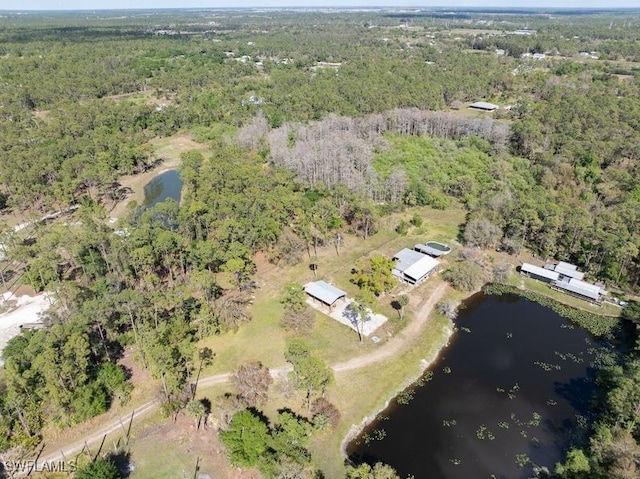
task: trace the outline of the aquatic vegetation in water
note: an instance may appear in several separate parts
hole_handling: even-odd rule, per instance
[[[396,402],[399,404],[404,405],[408,404],[414,397],[415,392],[414,389],[410,388],[405,390],[398,394],[396,398]]]
[[[530,463],[530,459],[527,454],[517,454],[516,457],[516,461],[515,461],[518,466],[522,468],[526,466],[526,465]]]
[[[494,434],[484,425],[481,425],[479,429],[476,431],[476,435],[478,439],[484,440],[485,439],[494,440],[495,438]]]
[[[471,331],[470,328],[466,327],[460,327],[461,331],[468,333],[472,332]]]
[[[531,427],[535,427],[539,426],[541,421],[542,417],[539,413],[535,412],[533,412],[532,416],[532,420],[529,421],[528,425]]]
[[[585,433],[576,426],[576,413],[591,418],[588,401],[573,401],[573,378],[578,378],[579,391],[591,396],[594,385],[586,366],[595,356],[589,354],[581,338],[587,333],[579,329],[558,331],[558,318],[550,313],[548,318],[534,305],[523,306],[523,321],[514,321],[511,303],[489,298],[484,301],[495,307],[490,311],[478,310],[483,321],[465,317],[459,319],[458,329],[463,332],[468,324],[473,334],[457,336],[444,357],[397,398],[398,404],[411,403],[408,407],[396,407],[388,422],[379,422],[368,429],[370,443],[354,450],[354,457],[375,457],[397,467],[415,458],[415,451],[394,440],[399,435],[415,434],[410,439],[425,461],[416,461],[417,469],[411,471],[419,477],[473,477],[475,455],[487,451],[487,457],[496,458],[491,464],[482,464],[481,477],[531,477],[531,469],[539,463],[551,467],[559,460],[564,444],[578,443]],[[376,427],[385,428],[387,432],[384,441],[374,440],[371,430]],[[473,406],[460,415],[458,406],[466,405],[466,395]],[[536,341],[529,339],[538,336],[542,324],[549,334]],[[470,344],[476,354],[471,362],[467,349]],[[436,426],[425,436],[425,424]],[[493,311],[504,306],[505,317]],[[460,441],[466,442],[471,448],[457,447]],[[592,353],[601,348],[590,342]],[[436,462],[426,457],[427,453],[435,455]],[[416,388],[430,382],[424,391]],[[416,420],[420,415],[424,415],[425,422]],[[480,394],[472,394],[476,385]],[[414,433],[411,429],[415,423],[418,430]],[[498,365],[499,374],[492,371]],[[387,419],[381,415],[378,421]],[[473,441],[474,431],[477,441]]]
[[[561,366],[554,364],[547,363],[545,362],[535,361],[534,364],[541,367],[544,370],[548,372],[554,370],[559,371],[561,370]]]
[[[508,392],[508,396],[510,399],[514,399],[516,396],[515,392],[519,391],[520,387],[517,382]]]
[[[556,351],[555,350],[555,355],[557,356],[561,359],[566,361],[568,360],[573,362],[576,364],[580,364],[584,362],[584,359],[574,354],[570,353],[563,353]]]
[[[575,417],[576,417],[576,423],[579,428],[583,430],[588,430],[589,428],[589,422],[588,418],[582,415],[577,414]]]
[[[425,384],[433,379],[433,371],[429,370],[425,372],[425,373],[416,383],[417,386],[420,387],[424,386]]]
[[[371,434],[365,433],[363,437],[364,444],[368,444],[372,441],[374,440],[379,441],[383,440],[386,436],[386,431],[383,429],[375,429]]]

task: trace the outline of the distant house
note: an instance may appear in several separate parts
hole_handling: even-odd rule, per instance
[[[520,272],[532,278],[543,282],[550,283],[559,280],[560,274],[557,272],[544,268],[527,263],[523,263],[520,268]]]
[[[536,31],[534,30],[522,29],[524,30],[517,30],[509,32],[506,33],[509,34],[524,36],[530,36],[536,34]]]
[[[539,60],[547,58],[545,57],[547,56],[543,53],[535,53],[532,55],[533,59]]]
[[[418,284],[428,278],[432,272],[436,270],[439,264],[437,260],[420,252],[405,248],[396,254],[392,259],[396,262],[392,272],[394,276],[398,277],[400,280],[413,285]]]
[[[501,106],[490,103],[482,101],[477,101],[468,106],[470,107],[468,108],[484,111],[494,111],[500,109],[500,107]]]
[[[308,283],[304,287],[305,292],[311,297],[332,309],[336,305],[337,301],[346,298],[346,293],[338,288],[322,280]]]

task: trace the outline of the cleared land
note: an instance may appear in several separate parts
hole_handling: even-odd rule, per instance
[[[109,214],[114,218],[119,218],[125,214],[127,210],[127,206],[132,200],[140,204],[144,199],[144,186],[162,171],[178,167],[180,163],[180,154],[193,150],[205,151],[208,146],[195,142],[189,134],[183,134],[170,137],[152,140],[150,144],[153,149],[153,157],[159,160],[156,166],[141,174],[125,176],[120,181],[121,186],[125,188],[130,188],[132,192],[127,198],[115,204]]]

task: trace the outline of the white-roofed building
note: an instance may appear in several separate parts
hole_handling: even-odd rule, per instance
[[[482,101],[478,101],[469,105],[469,109],[473,109],[485,111],[492,111],[499,110],[500,106],[498,105]]]
[[[529,276],[537,280],[549,283],[559,280],[560,275],[558,272],[548,269],[537,266],[527,263],[523,263],[520,268],[520,272]]]
[[[436,270],[439,263],[437,260],[420,252],[405,248],[396,254],[393,258],[396,263],[392,273],[401,280],[410,284],[417,284],[427,279],[432,272]]]
[[[313,298],[331,308],[335,305],[338,300],[346,298],[346,293],[338,288],[322,280],[308,283],[303,287],[306,293]]]
[[[584,272],[577,271],[577,266],[566,262],[561,261],[555,265],[554,270],[559,273],[563,277],[574,278],[580,280],[584,279]]]
[[[600,302],[603,296],[607,294],[607,292],[599,286],[574,278],[555,281],[553,284],[556,288],[573,295],[584,299],[596,302]]]

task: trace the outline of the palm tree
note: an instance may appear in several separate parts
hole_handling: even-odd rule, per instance
[[[201,400],[191,400],[186,406],[185,411],[188,416],[194,418],[196,421],[196,429],[199,430],[202,420],[206,414],[206,408]]]

